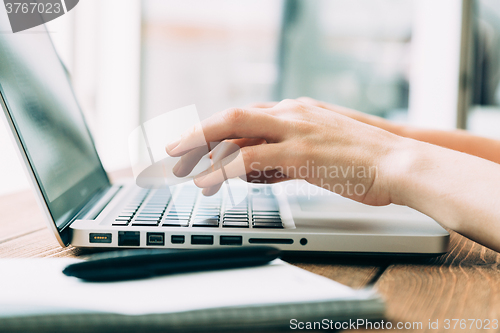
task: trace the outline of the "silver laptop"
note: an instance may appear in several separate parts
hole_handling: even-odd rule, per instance
[[[386,254],[419,254],[436,255],[447,251],[449,234],[432,219],[410,208],[399,206],[371,207],[351,201],[301,182],[292,182],[271,186],[233,181],[214,196],[204,197],[191,182],[166,188],[156,189],[139,188],[133,180],[117,184],[111,184],[97,154],[92,137],[76,100],[66,72],[55,51],[47,33],[29,33],[19,34],[1,33],[0,38],[0,98],[7,124],[11,131],[41,207],[50,228],[62,246],[113,248],[191,248],[272,245],[286,251]],[[228,205],[232,195],[239,191],[244,194],[239,203]]]

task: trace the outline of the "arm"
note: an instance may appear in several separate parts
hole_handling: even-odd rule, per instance
[[[407,126],[400,126],[399,135],[421,141],[426,142],[472,155],[500,164],[500,141],[488,138],[473,135],[463,130],[448,131],[423,129],[415,128]]]
[[[389,174],[390,184],[391,202],[411,207],[431,217],[443,225],[469,238],[490,248],[500,252],[500,165],[477,157],[452,150],[409,139],[405,139],[398,152],[392,160],[394,164]]]
[[[289,179],[303,179],[310,183],[330,190],[356,201],[371,205],[385,205],[392,203],[409,206],[433,218],[440,223],[490,248],[500,251],[500,165],[474,156],[393,134],[378,127],[368,125],[341,114],[308,104],[291,100],[287,100],[268,108],[230,109],[212,116],[167,146],[167,153],[172,156],[186,156],[195,149],[201,135],[210,143],[229,139],[242,145],[236,156],[220,159],[225,171],[218,167],[212,167],[195,178],[195,185],[204,188],[210,188],[218,185],[228,178],[257,175],[246,179],[273,182]],[[366,169],[376,168],[377,172],[363,175],[347,173],[318,173],[319,167],[345,169],[352,166]],[[349,185],[364,189],[355,193],[342,191]],[[254,144],[248,144],[248,140],[254,140]]]
[[[304,97],[298,99],[309,104],[314,105],[343,114],[357,120],[386,130],[397,135],[433,144],[483,158],[500,164],[500,141],[473,135],[463,130],[448,131],[427,129],[422,129],[400,124],[396,124],[379,117],[367,114],[354,110]]]

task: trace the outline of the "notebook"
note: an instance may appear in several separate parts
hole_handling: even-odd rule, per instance
[[[379,319],[383,317],[384,303],[373,289],[356,290],[331,280],[296,267],[277,259],[267,265],[258,267],[172,275],[141,280],[106,283],[91,283],[63,275],[61,271],[66,265],[79,261],[75,259],[0,259],[0,331],[68,331],[75,332],[89,330],[96,332],[147,330],[151,332],[164,330],[175,331],[209,331],[234,330],[240,328],[275,328],[289,330],[292,322],[320,321],[326,319],[333,322],[354,319]]]

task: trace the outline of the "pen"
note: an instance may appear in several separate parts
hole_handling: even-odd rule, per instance
[[[267,246],[251,246],[253,247],[223,248],[192,250],[177,250],[145,249],[116,251],[97,254],[87,261],[69,265],[62,271],[66,276],[73,276],[89,282],[103,282],[120,281],[145,278],[170,274],[257,266],[266,264],[280,256],[280,250],[276,248]]]

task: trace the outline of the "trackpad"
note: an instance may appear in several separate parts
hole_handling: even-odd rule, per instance
[[[384,215],[387,214],[396,214],[401,215],[414,214],[413,210],[409,209],[408,207],[395,205],[392,204],[387,206],[370,206],[333,194],[329,195],[311,196],[297,196],[297,201],[302,212],[306,213],[346,213],[371,214],[369,215],[378,214]]]

